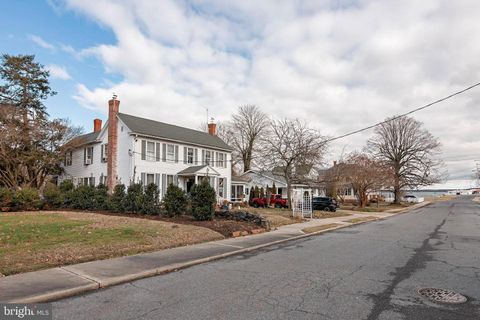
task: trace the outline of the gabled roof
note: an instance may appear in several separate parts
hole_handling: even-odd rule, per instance
[[[249,174],[256,174],[264,177],[282,184],[286,184],[286,181],[284,177],[280,175],[276,174],[271,171],[263,170],[255,170],[251,169],[241,174],[241,178],[242,177]]]
[[[74,146],[88,144],[94,142],[96,142],[99,135],[100,135],[100,131],[98,132],[93,132],[81,135],[74,138],[68,143]]]
[[[190,143],[195,145],[211,147],[230,151],[233,150],[232,148],[217,136],[214,136],[204,132],[187,128],[169,124],[148,119],[136,117],[128,114],[119,113],[118,116],[133,133],[176,141]]]
[[[177,175],[183,176],[188,175],[192,175],[196,174],[205,175],[209,174],[210,175],[219,175],[219,173],[211,167],[207,165],[200,165],[196,166],[191,166],[184,169],[177,173]]]

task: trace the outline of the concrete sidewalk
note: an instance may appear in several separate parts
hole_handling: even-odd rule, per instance
[[[0,302],[19,303],[29,303],[50,301],[101,288],[142,278],[161,274],[198,264],[288,241],[293,240],[352,225],[348,220],[369,216],[381,219],[406,211],[410,211],[429,204],[425,202],[411,207],[401,212],[383,212],[355,213],[348,216],[319,219],[311,219],[306,222],[279,227],[277,230],[262,234],[233,238],[147,253],[104,260],[95,261],[15,275],[0,278]],[[302,229],[320,226],[334,223],[338,226],[309,234],[305,234]]]

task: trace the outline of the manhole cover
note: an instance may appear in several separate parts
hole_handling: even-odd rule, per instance
[[[427,298],[435,302],[444,303],[457,304],[464,303],[468,300],[466,297],[456,292],[449,290],[445,289],[431,288],[423,288],[418,290],[418,293],[422,296]]]

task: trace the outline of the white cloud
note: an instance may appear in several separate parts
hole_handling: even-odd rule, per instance
[[[50,76],[55,79],[67,80],[71,79],[71,77],[65,67],[53,64],[50,64],[46,66],[46,69],[50,72]]]
[[[476,40],[480,37],[480,22],[476,14],[480,9],[480,2],[474,0],[441,2],[433,0],[379,1],[264,1],[258,2],[238,1],[198,0],[190,2],[169,1],[127,0],[121,2],[105,0],[67,0],[66,7],[81,13],[112,30],[117,38],[116,44],[103,44],[82,50],[80,54],[96,56],[103,64],[106,72],[122,75],[122,80],[107,87],[89,87],[80,84],[76,98],[84,105],[106,111],[106,101],[114,91],[120,96],[122,111],[195,128],[204,118],[204,106],[218,119],[226,119],[241,104],[256,104],[274,117],[300,117],[329,135],[338,135],[382,120],[387,117],[427,103],[480,80],[480,46]],[[470,155],[480,148],[478,129],[480,90],[476,90],[415,115],[435,135],[442,141],[444,153],[448,156]],[[372,132],[367,132],[335,142],[332,146],[332,160],[343,150],[361,149]],[[446,164],[456,179],[469,179],[474,162],[458,165]]]
[[[34,35],[30,35],[29,37],[31,41],[32,41],[39,46],[45,49],[47,49],[53,51],[55,50],[55,46],[50,43],[46,41],[42,38],[38,36]]]

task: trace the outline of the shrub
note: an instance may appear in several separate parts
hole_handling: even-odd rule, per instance
[[[125,185],[123,184],[117,184],[114,189],[112,195],[110,199],[110,210],[114,211],[115,212],[124,212],[125,210],[123,201],[126,196],[125,189]]]
[[[100,184],[95,188],[94,205],[95,209],[100,210],[108,210],[109,208],[109,203],[108,188],[104,184]]]
[[[165,208],[166,214],[171,217],[185,213],[187,208],[187,200],[185,192],[177,186],[170,184],[167,189],[163,199],[163,203]]]
[[[70,206],[75,209],[90,210],[95,209],[95,187],[92,186],[82,185],[71,191],[71,202]]]
[[[159,190],[156,184],[152,183],[151,183],[144,188],[144,192],[140,202],[141,202],[141,213],[147,214],[151,214],[151,215],[160,213],[159,198]]]
[[[72,181],[73,180],[64,180],[59,184],[59,188],[61,192],[65,193],[66,192],[71,191],[76,188],[75,187]]]
[[[127,188],[127,192],[122,202],[123,207],[126,212],[137,213],[141,212],[142,208],[143,196],[143,187],[141,184],[137,183],[133,183]]]
[[[215,210],[216,196],[215,190],[210,186],[207,180],[203,180],[200,185],[194,185],[191,192],[191,199],[192,213],[193,217],[197,220],[210,220],[213,218]]]
[[[42,204],[38,191],[38,190],[28,187],[24,188],[15,192],[13,200],[14,205],[20,210],[35,210],[40,208]]]
[[[63,199],[63,207],[65,207],[69,208],[73,207],[73,200],[75,187],[72,181],[70,180],[65,180],[60,183],[59,188],[61,192]]]
[[[13,205],[14,193],[11,189],[5,188],[0,188],[0,211],[8,211],[12,209]]]
[[[43,192],[43,198],[46,206],[51,209],[52,208],[57,208],[63,205],[63,196],[61,191],[60,188],[55,185],[51,184],[47,186],[46,186]]]

